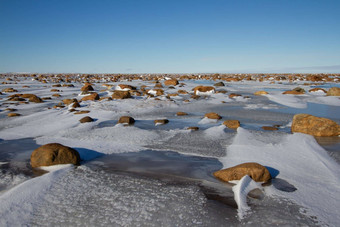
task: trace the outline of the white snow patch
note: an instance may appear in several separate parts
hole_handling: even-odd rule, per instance
[[[216,123],[219,121],[216,119],[212,119],[205,117],[203,119],[198,122],[198,124],[207,124]]]
[[[43,198],[51,187],[54,181],[63,176],[72,167],[68,167],[50,172],[39,177],[33,178],[18,185],[6,192],[0,196],[0,226],[29,226],[31,218],[33,218],[34,210],[36,206]]]
[[[247,175],[243,176],[240,180],[232,189],[234,193],[234,198],[238,206],[238,215],[239,219],[243,219],[247,214],[250,210],[250,208],[247,203],[247,196],[250,191],[254,189],[259,188],[261,187]]]
[[[297,97],[293,95],[285,95],[281,94],[271,95],[267,94],[269,95],[265,95],[265,97],[269,97],[267,98],[271,100],[271,101],[276,102],[283,105],[295,108],[307,108],[307,103],[303,100],[302,99]]]

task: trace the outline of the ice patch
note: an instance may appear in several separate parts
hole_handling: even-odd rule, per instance
[[[204,131],[205,135],[211,138],[219,138],[225,135],[226,126],[224,125],[218,125],[220,126],[211,127],[207,129]]]

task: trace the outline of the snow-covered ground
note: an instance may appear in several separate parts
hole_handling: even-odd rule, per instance
[[[228,83],[223,87],[216,87],[217,92],[202,96],[198,99],[193,98],[193,88],[199,85],[213,85],[217,81],[203,80],[185,80],[173,88],[163,87],[164,95],[156,97],[134,96],[130,99],[117,100],[83,101],[77,110],[90,110],[85,114],[75,114],[69,111],[70,107],[52,108],[67,97],[81,99],[80,90],[82,83],[73,83],[74,87],[52,87],[53,83],[43,83],[19,76],[14,84],[15,78],[7,84],[1,84],[0,89],[13,88],[22,94],[34,94],[40,97],[52,97],[41,103],[20,104],[16,101],[8,101],[8,96],[16,93],[3,93],[0,97],[0,226],[33,225],[91,226],[95,225],[150,226],[175,226],[200,225],[204,226],[271,225],[319,225],[340,226],[340,196],[340,177],[339,162],[340,142],[338,138],[328,139],[326,143],[309,135],[289,133],[293,115],[297,113],[308,113],[340,122],[340,99],[320,92],[307,92],[316,85],[305,85],[303,81],[292,83],[279,83],[244,81]],[[83,161],[80,167],[60,166],[45,174],[34,172],[29,165],[30,153],[40,145],[54,142],[77,149]],[[235,185],[219,182],[211,175],[216,170],[233,166],[245,162],[257,162],[268,167],[275,178],[270,185],[256,184],[246,177]],[[155,85],[153,81],[135,80],[109,83],[114,90],[119,84],[128,84],[139,88],[144,85],[151,90]],[[93,83],[94,90],[102,97],[109,97],[114,92],[105,88],[101,83]],[[117,123],[119,118],[128,115],[137,120],[133,126],[125,127]],[[228,119],[240,120],[242,126],[236,130],[230,129],[221,124]],[[291,90],[299,86],[307,91],[302,95],[283,95],[282,91]],[[217,112],[222,120],[211,120],[203,117],[208,112]],[[91,116],[96,121],[82,124],[78,120],[85,116]],[[279,125],[278,131],[264,131],[261,126]],[[8,108],[15,109],[21,116],[8,118]],[[154,125],[154,119],[168,119],[170,123],[163,125]],[[258,187],[257,196],[247,197],[248,191]],[[254,91],[266,90],[268,95],[254,96]],[[319,86],[326,89],[339,84],[325,83]],[[58,89],[61,97],[52,96],[51,89]],[[179,111],[189,113],[184,116],[176,116]],[[198,131],[186,130],[193,126],[199,127]],[[232,92],[243,96],[228,97]],[[178,96],[165,97],[176,92]],[[188,94],[177,91],[186,90]]]

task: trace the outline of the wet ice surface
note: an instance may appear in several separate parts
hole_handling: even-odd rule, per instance
[[[46,187],[33,202],[28,198],[20,199],[24,207],[33,206],[22,214],[19,206],[9,207],[18,213],[0,213],[1,220],[18,219],[17,224],[44,226],[58,225],[97,226],[117,225],[122,226],[187,226],[198,225],[207,226],[270,225],[293,226],[325,224],[314,217],[310,210],[297,200],[288,199],[288,193],[301,190],[296,183],[292,184],[289,178],[281,179],[280,175],[268,186],[261,189],[260,194],[254,193],[247,199],[251,210],[240,221],[230,184],[221,183],[211,176],[213,172],[224,167],[220,160],[228,156],[228,150],[238,132],[220,125],[225,119],[240,119],[241,126],[255,137],[257,142],[280,147],[281,141],[290,131],[290,125],[293,115],[297,113],[308,113],[319,116],[331,118],[339,123],[339,107],[336,100],[323,97],[309,95],[276,100],[281,97],[276,93],[294,88],[298,84],[234,83],[218,90],[228,90],[227,95],[219,94],[185,103],[183,99],[189,99],[191,95],[184,95],[171,101],[161,96],[161,101],[139,97],[129,100],[83,102],[80,109],[92,111],[88,115],[97,120],[83,125],[77,121],[85,115],[74,115],[65,109],[47,109],[65,98],[77,97],[81,84],[75,84],[76,88],[61,88],[61,98],[54,98],[41,104],[30,104],[18,105],[1,99],[0,126],[0,145],[0,194],[2,201],[11,201],[6,196],[13,189],[27,191],[23,183],[42,173],[34,173],[29,166],[30,153],[41,144],[52,142],[58,142],[78,150],[83,160],[82,166],[67,171],[55,178],[50,175],[51,183],[36,177],[36,182]],[[50,96],[50,84],[43,87],[32,82],[25,81],[17,85],[8,85],[8,87],[17,87],[20,93],[34,93],[40,96]],[[339,162],[339,140],[317,139],[333,158]],[[136,118],[135,126],[125,127],[117,124],[118,118],[124,114]],[[210,112],[216,112],[224,118],[220,121],[207,123],[202,121],[204,114]],[[23,116],[16,119],[7,119],[5,108],[16,108]],[[254,91],[263,89],[272,92],[275,98],[252,95]],[[200,83],[212,85],[215,81],[185,81],[188,90]],[[274,132],[263,131],[260,126],[280,125],[279,130]],[[232,91],[251,98],[229,99],[228,94]],[[170,124],[155,126],[153,120],[168,118]],[[282,192],[280,196],[266,195],[268,189]],[[199,126],[199,131],[189,131],[185,129],[190,126]],[[178,111],[188,112],[188,116],[175,116]],[[32,89],[20,89],[26,82]],[[101,85],[95,84],[95,90],[99,90]],[[332,105],[325,105],[326,98]],[[101,96],[106,96],[107,92],[100,92]],[[132,83],[139,86],[142,82]],[[33,137],[34,139],[19,139]]]

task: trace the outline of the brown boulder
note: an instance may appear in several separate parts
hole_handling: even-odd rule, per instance
[[[22,98],[28,98],[29,100],[29,102],[42,103],[43,101],[42,99],[37,96],[33,94],[23,94],[19,96]]]
[[[257,91],[253,94],[258,96],[262,95],[266,95],[269,93],[265,91]]]
[[[157,125],[165,124],[169,123],[169,120],[167,119],[157,119],[159,120],[154,120],[154,123]]]
[[[164,85],[167,86],[175,86],[179,84],[178,80],[176,79],[172,79],[164,81]]]
[[[149,90],[148,89],[147,93],[152,95],[159,96],[164,95],[164,90],[162,89],[154,89],[156,88]]]
[[[95,92],[94,92],[89,95],[85,96],[80,100],[85,101],[91,100],[90,101],[100,100],[99,99],[99,95]]]
[[[1,91],[3,92],[7,92],[5,93],[14,92],[18,92],[18,91],[12,88],[6,88]]]
[[[340,88],[336,87],[333,87],[329,89],[327,93],[327,96],[340,96]]]
[[[309,134],[315,136],[339,136],[340,134],[340,127],[336,122],[326,118],[317,117],[307,114],[297,114],[295,115],[294,115],[292,124],[291,129],[292,132],[296,132]]]
[[[214,86],[224,86],[226,85],[222,82],[217,82],[219,83],[215,83]]]
[[[7,116],[10,117],[14,117],[21,116],[21,114],[15,113],[8,113]]]
[[[70,104],[78,102],[78,100],[74,98],[72,99],[66,99],[62,100],[65,105],[70,105]]]
[[[257,163],[244,163],[233,167],[221,170],[214,172],[213,174],[216,178],[226,182],[236,180],[240,180],[243,176],[247,175],[257,182],[266,182],[270,180],[271,176],[267,168]]]
[[[118,122],[118,124],[131,125],[135,123],[135,122],[134,118],[133,118],[129,116],[124,116],[120,117],[120,118]]]
[[[310,89],[309,92],[316,92],[321,91],[325,93],[327,93],[327,91],[321,88],[312,88],[314,89]]]
[[[91,84],[87,83],[81,88],[81,91],[86,92],[90,91],[94,91],[93,86],[92,88]]]
[[[224,125],[229,128],[233,129],[237,129],[240,125],[240,122],[237,120],[227,120],[223,122],[223,126]]]
[[[177,112],[176,115],[178,116],[182,116],[189,115],[187,113],[183,112]]]
[[[243,95],[235,93],[230,93],[232,94],[229,94],[229,98],[239,97]]]
[[[119,89],[126,90],[136,90],[136,87],[129,85],[124,84],[120,84],[117,86],[121,88]]]
[[[124,99],[131,98],[131,95],[129,91],[123,91],[115,90],[112,96],[112,99]]]
[[[202,93],[215,93],[215,88],[211,86],[198,86],[193,89],[194,90],[194,94],[197,95],[202,95]]]
[[[84,117],[78,121],[81,123],[93,122],[94,121],[91,117],[87,116],[85,117]]]
[[[33,168],[43,166],[48,166],[62,164],[70,164],[79,165],[80,163],[80,158],[79,153],[75,150],[69,147],[56,143],[49,143],[51,144],[46,144],[34,150],[31,155],[31,165]]]
[[[221,119],[222,117],[216,113],[213,112],[209,113],[208,113],[203,116],[206,117],[210,119]]]
[[[194,127],[188,127],[187,130],[196,131],[200,130],[199,129],[199,127],[198,127],[192,126]]]

